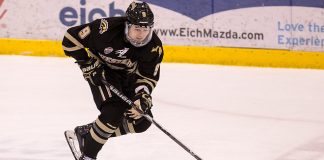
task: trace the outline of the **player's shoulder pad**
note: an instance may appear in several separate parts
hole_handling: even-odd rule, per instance
[[[149,44],[149,49],[151,54],[156,54],[160,56],[163,55],[162,41],[161,41],[157,35],[153,32],[152,39],[150,43]]]
[[[110,17],[108,18],[104,18],[96,20],[98,30],[98,34],[102,35],[103,34],[107,32],[107,31],[114,30],[114,29],[119,27],[125,23],[126,19],[125,17]]]
[[[145,49],[143,48],[141,56],[141,60],[147,62],[160,63],[163,57],[163,51],[162,44],[160,40],[157,36],[153,36],[151,41],[146,45]]]

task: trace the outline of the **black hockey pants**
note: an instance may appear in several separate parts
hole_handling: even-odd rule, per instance
[[[108,139],[110,137],[115,137],[127,134],[128,133],[140,133],[146,131],[150,127],[151,123],[143,117],[135,122],[126,116],[125,117],[125,112],[131,107],[108,89],[109,88],[103,84],[99,86],[95,86],[89,83],[94,100],[97,107],[100,112],[100,114],[93,124],[93,126],[90,130],[90,134],[86,135],[85,143],[84,154],[90,157],[95,158],[102,147]],[[135,96],[133,84],[135,81],[133,76],[122,76],[115,71],[109,70],[111,71],[107,71],[107,75],[106,80],[120,91],[122,91],[125,95],[131,99]]]

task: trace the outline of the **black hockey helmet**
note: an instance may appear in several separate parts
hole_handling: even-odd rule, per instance
[[[146,2],[137,1],[133,1],[129,6],[126,11],[126,18],[127,18],[125,30],[125,34],[126,38],[133,46],[137,47],[141,47],[147,44],[151,41],[153,33],[154,17],[153,13]],[[132,27],[133,26],[138,26],[143,27],[149,29],[149,33],[148,34],[144,40],[139,41],[133,38],[129,35],[129,31]]]
[[[126,11],[126,16],[129,24],[138,25],[148,27],[146,26],[153,27],[154,21],[154,15],[149,6],[146,2],[137,1],[133,1],[129,6]]]

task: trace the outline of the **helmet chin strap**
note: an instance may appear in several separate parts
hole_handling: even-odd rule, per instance
[[[126,22],[125,25],[125,36],[128,41],[134,46],[136,47],[140,47],[144,46],[151,41],[153,32],[152,28],[150,26],[150,32],[142,42],[139,42],[135,40],[129,36],[129,27],[133,24],[130,24]]]

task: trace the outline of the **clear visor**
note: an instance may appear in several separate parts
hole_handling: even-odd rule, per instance
[[[143,27],[136,25],[130,24],[126,22],[125,32],[126,38],[133,46],[137,47],[141,47],[149,43],[152,38],[153,29],[151,28],[154,26]]]

